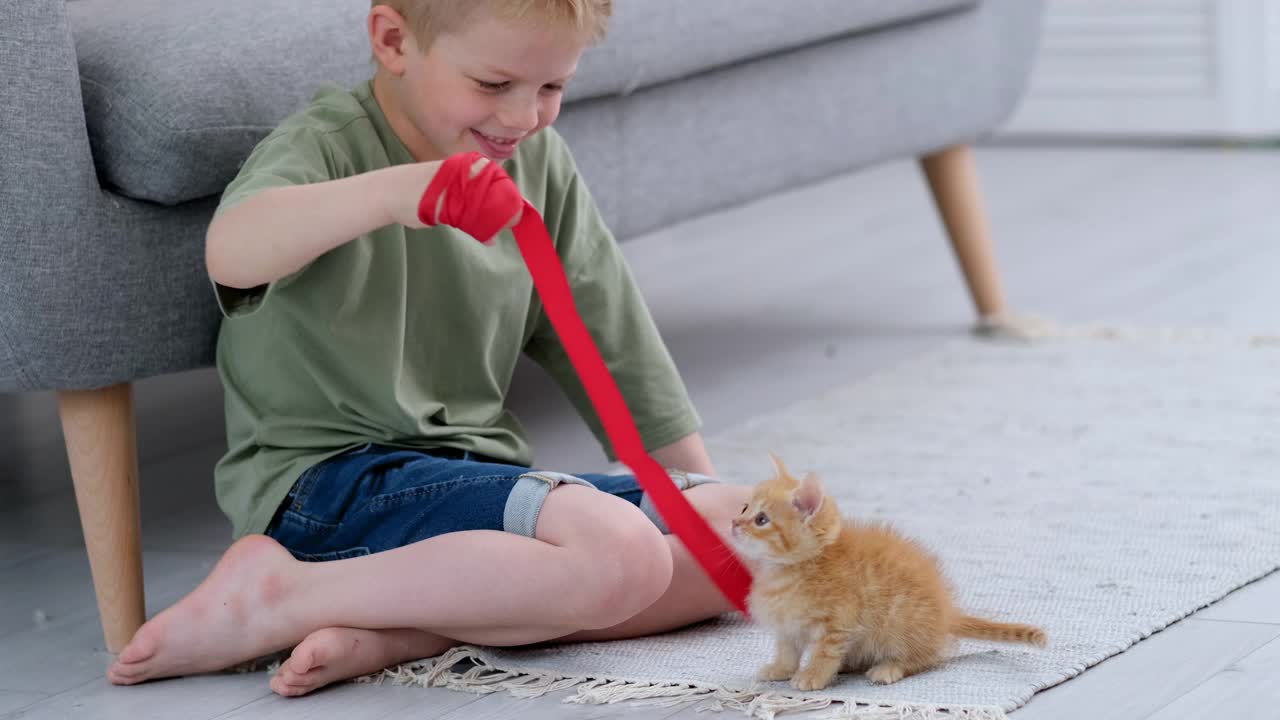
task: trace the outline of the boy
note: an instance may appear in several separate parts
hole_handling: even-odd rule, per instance
[[[714,472],[697,430],[698,419],[625,264],[552,124],[583,48],[604,34],[611,0],[374,0],[367,26],[378,68],[372,81],[352,91],[326,90],[262,142],[227,189],[207,235],[207,265],[226,319],[220,336],[217,365],[225,388],[229,449],[215,471],[218,499],[240,537],[198,589],[142,627],[108,672],[118,684],[221,669],[283,648],[294,650],[270,684],[281,695],[298,695],[402,661],[436,655],[459,643],[504,645],[630,637],[672,629],[731,610],[629,476],[571,475],[533,470],[522,428],[502,406],[518,355],[525,352],[558,380],[608,451],[607,441],[542,310],[515,244],[505,233],[486,246],[450,227],[423,227],[417,207],[442,159],[471,150],[500,163],[546,220],[582,313],[656,460],[668,467],[694,507],[722,533],[747,500],[749,488],[707,482]]]

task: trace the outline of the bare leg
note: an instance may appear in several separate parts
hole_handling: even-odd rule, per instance
[[[551,491],[539,517],[534,539],[496,531],[453,532],[398,549],[358,558],[321,563],[297,563],[286,550],[264,535],[243,538],[230,548],[208,578],[189,595],[142,627],[108,673],[113,683],[130,684],[154,678],[216,670],[296,645],[315,630],[336,626],[375,629],[416,628],[468,643],[518,645],[560,637],[581,629],[597,629],[619,624],[656,602],[670,585],[673,569],[668,543],[637,508],[624,500],[583,486],[565,485]]]
[[[327,628],[312,633],[298,645],[272,682],[272,689],[283,695],[301,695],[328,684],[368,674],[399,663],[437,655],[456,645],[456,641],[428,632],[408,629],[368,630],[349,628]],[[666,536],[674,567],[670,585],[660,599],[633,618],[608,628],[578,632],[557,640],[570,641],[618,639],[665,631],[713,617],[732,609],[682,544],[672,536]],[[684,493],[690,502],[717,530],[725,527],[751,492],[749,487],[703,484]],[[513,632],[508,627],[494,632]]]

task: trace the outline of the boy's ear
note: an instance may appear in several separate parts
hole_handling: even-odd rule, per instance
[[[819,478],[814,473],[806,473],[793,496],[793,505],[802,516],[804,521],[808,522],[822,506],[825,494],[824,488]]]
[[[373,53],[381,65],[394,75],[401,75],[405,70],[406,54],[413,48],[414,41],[406,19],[397,11],[385,5],[376,5],[371,8],[368,18],[368,32]]]

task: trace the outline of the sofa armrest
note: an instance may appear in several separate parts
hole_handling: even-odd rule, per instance
[[[7,258],[14,244],[41,240],[45,233],[74,224],[81,212],[99,203],[100,190],[93,163],[84,114],[75,49],[67,18],[65,0],[25,0],[7,5],[0,29],[0,85],[3,89],[3,110],[0,114],[0,255]]]
[[[57,275],[54,271],[85,238],[84,228],[96,222],[104,199],[94,168],[83,108],[75,48],[67,17],[65,0],[24,0],[5,4],[0,25],[0,259],[0,390],[38,388],[34,359],[26,356],[24,338],[38,329],[45,311],[33,306],[33,299],[59,291],[48,286]]]

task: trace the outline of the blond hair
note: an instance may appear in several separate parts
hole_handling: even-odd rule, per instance
[[[490,11],[505,20],[532,20],[582,33],[589,42],[598,42],[605,37],[613,7],[613,0],[372,0],[372,6],[384,5],[400,13],[408,22],[419,45],[425,49],[441,34],[457,31],[478,11]]]

